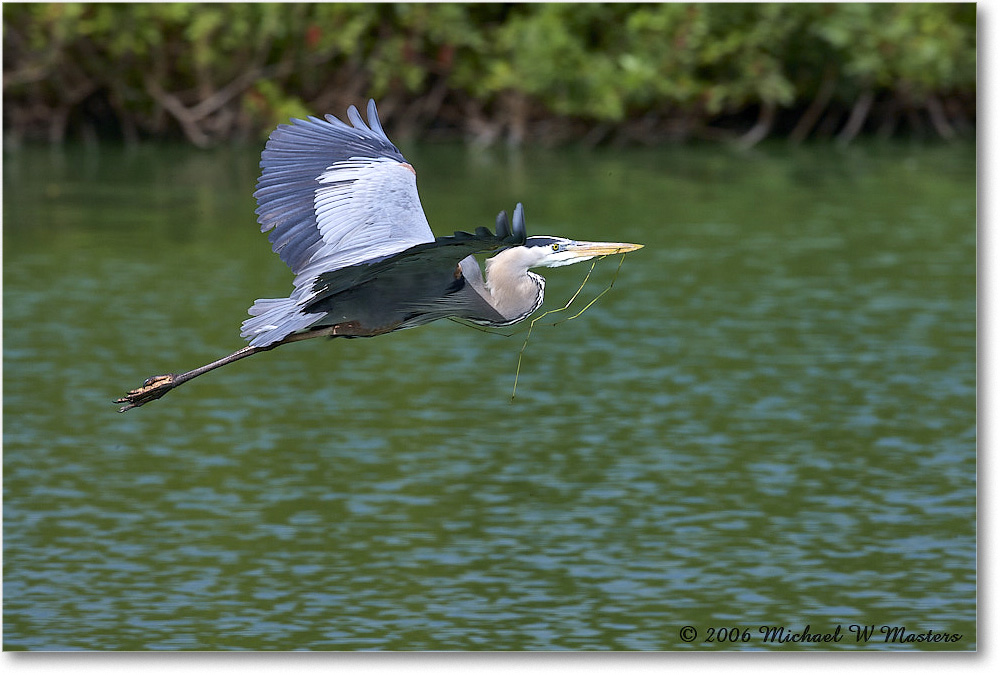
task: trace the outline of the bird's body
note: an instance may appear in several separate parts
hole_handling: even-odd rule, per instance
[[[243,334],[253,345],[264,346],[285,337],[289,327],[313,328],[336,327],[335,335],[358,336],[373,336],[400,329],[419,326],[441,318],[456,317],[490,325],[506,325],[510,318],[498,312],[489,301],[490,296],[474,254],[495,249],[502,244],[492,234],[456,235],[413,247],[373,263],[362,263],[321,273],[311,282],[309,300],[293,305],[290,299],[258,300],[250,311],[258,315],[244,322]]]
[[[274,250],[295,274],[293,291],[288,298],[256,300],[241,328],[248,346],[222,359],[183,374],[155,376],[120,399],[122,412],[150,401],[198,375],[259,352],[311,337],[371,337],[445,318],[458,318],[485,325],[504,326],[524,320],[542,305],[545,279],[528,268],[571,264],[599,256],[642,248],[633,244],[578,242],[556,237],[526,237],[523,209],[518,203],[511,225],[503,211],[497,218],[496,233],[480,226],[474,233],[458,232],[451,236],[434,238],[422,209],[416,187],[416,172],[383,132],[373,100],[369,101],[367,126],[353,106],[347,111],[351,126],[328,114],[324,121],[313,117],[280,126],[272,133],[261,158],[262,173],[256,191],[258,220]],[[475,255],[491,252],[484,276]]]

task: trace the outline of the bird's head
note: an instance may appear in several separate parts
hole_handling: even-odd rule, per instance
[[[543,301],[545,281],[541,275],[531,272],[531,268],[565,266],[599,257],[638,250],[644,246],[638,244],[578,241],[560,237],[544,236],[526,236],[523,205],[518,204],[514,211],[513,228],[508,223],[506,212],[501,212],[497,219],[496,237],[508,246],[486,261],[485,285],[494,308],[506,321],[493,325],[509,325],[525,319],[541,306]]]
[[[526,238],[524,257],[530,267],[558,267],[586,261],[595,257],[611,255],[638,250],[644,246],[640,244],[603,242],[577,241],[559,237],[545,236],[532,236]]]
[[[629,252],[643,248],[642,244],[577,241],[560,237],[544,236],[527,237],[526,232],[523,206],[519,202],[514,210],[513,229],[509,224],[506,212],[502,211],[497,217],[496,230],[498,238],[523,242],[518,246],[508,249],[495,257],[512,261],[516,260],[518,265],[526,269],[537,267],[559,267],[589,260],[595,257]]]

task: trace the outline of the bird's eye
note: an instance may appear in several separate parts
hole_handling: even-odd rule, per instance
[[[551,246],[552,250],[555,251],[559,251],[560,247],[559,243],[553,243]]]

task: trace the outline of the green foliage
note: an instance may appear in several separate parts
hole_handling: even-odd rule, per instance
[[[958,87],[975,88],[975,21],[974,6],[950,4],[913,4],[881,5],[859,4],[846,4],[810,26],[810,33],[834,56],[841,58],[843,73],[848,80],[886,87],[905,87],[921,93]]]
[[[790,110],[807,105],[830,77],[837,83],[834,99],[848,105],[865,90],[919,105],[930,96],[959,95],[975,102],[975,4],[283,4],[251,3],[45,4],[3,4],[5,126],[28,133],[46,123],[53,138],[74,119],[93,117],[84,102],[98,96],[126,132],[159,135],[180,128],[193,140],[262,133],[290,115],[328,111],[344,97],[357,101],[367,96],[416,101],[440,89],[452,102],[502,121],[510,100],[527,101],[533,117],[562,116],[590,123],[623,123],[649,114],[686,116],[704,123],[764,105]]]

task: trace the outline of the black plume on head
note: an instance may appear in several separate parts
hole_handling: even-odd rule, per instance
[[[518,203],[515,208],[512,228],[506,212],[501,210],[496,219],[496,229],[495,234],[485,227],[477,227],[474,234],[457,230],[452,237],[439,237],[435,240],[442,243],[448,241],[456,242],[468,240],[472,238],[491,242],[495,248],[507,246],[524,246],[527,239],[522,203]]]
[[[513,236],[522,242],[527,239],[523,204],[519,202],[515,208],[513,216]]]
[[[527,238],[524,217],[524,211],[522,203],[518,203],[515,208],[513,218],[513,228],[506,211],[502,211],[497,215],[495,237],[509,245],[524,245]]]
[[[505,239],[510,236],[511,232],[507,213],[504,209],[498,215],[496,219],[496,236],[501,239]]]

